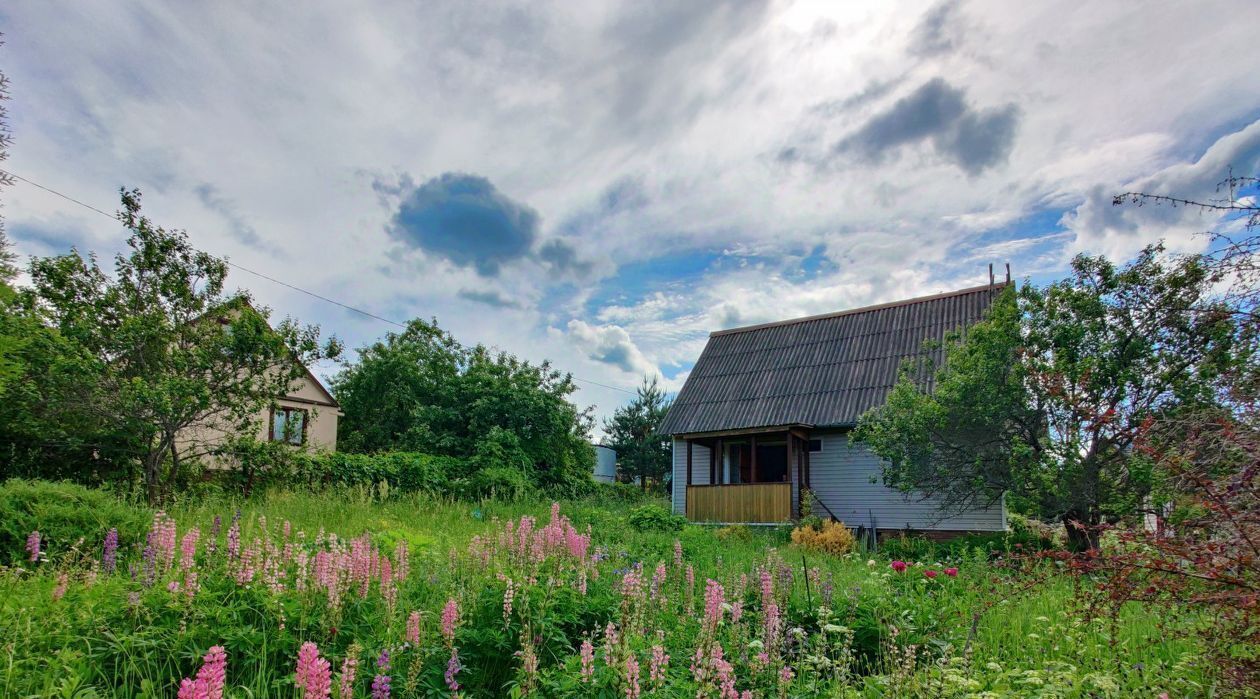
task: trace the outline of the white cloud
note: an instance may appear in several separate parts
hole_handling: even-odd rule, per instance
[[[498,346],[602,383],[633,389],[638,374],[659,368],[685,372],[712,329],[883,301],[981,281],[987,257],[1009,256],[1018,273],[1051,270],[1072,249],[1123,254],[1154,235],[1183,235],[1205,221],[1110,208],[1110,194],[1127,184],[1204,194],[1250,146],[1220,136],[1257,117],[1260,96],[1239,87],[1253,84],[1260,5],[1231,2],[1019,6],[997,1],[885,4],[781,2],[656,7],[626,0],[585,3],[303,3],[301,9],[254,4],[80,3],[69,10],[40,3],[9,3],[1,12],[7,36],[0,58],[13,84],[11,170],[112,212],[118,185],[144,188],[146,209],[162,225],[187,228],[196,243],[245,265],[394,319],[435,316],[462,340]],[[555,272],[564,254],[500,265],[493,280],[439,257],[411,254],[386,232],[392,212],[371,185],[384,174],[407,172],[420,184],[449,171],[476,174],[539,214],[537,243],[561,239],[593,272],[584,278]],[[963,92],[975,111],[1014,105],[1021,115],[1000,152],[968,177],[954,139],[945,158],[923,143],[907,142],[891,157],[827,167],[777,157],[787,148],[820,155],[937,77]],[[49,235],[90,241],[106,255],[124,239],[118,225],[21,184],[3,193],[9,226],[72,222],[79,234],[41,231],[17,243],[20,252],[49,254]],[[264,303],[335,331],[356,346],[390,327],[236,272],[231,283],[250,286]],[[1067,222],[1074,238],[1042,244],[1018,223],[1047,208],[1076,210]],[[628,396],[585,383],[576,399],[608,412]],[[717,254],[715,267],[671,277],[672,261]],[[801,256],[822,246],[825,265],[802,274]],[[620,350],[625,361],[596,361],[591,354]],[[625,269],[662,271],[627,281]]]

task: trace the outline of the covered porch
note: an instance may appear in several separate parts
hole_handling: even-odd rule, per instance
[[[774,427],[677,435],[684,442],[686,465],[685,513],[689,520],[701,522],[763,524],[788,522],[800,517],[800,488],[809,488],[810,425],[786,425]],[[705,457],[697,459],[696,452],[705,453]]]

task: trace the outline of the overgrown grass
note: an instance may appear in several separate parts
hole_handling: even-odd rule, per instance
[[[713,649],[720,646],[737,689],[761,696],[1102,696],[1209,695],[1212,672],[1195,661],[1197,648],[1185,632],[1197,619],[1125,609],[1117,621],[1090,618],[1074,605],[1070,581],[1049,571],[1034,585],[993,564],[987,550],[954,550],[948,560],[918,560],[904,573],[893,572],[886,557],[859,553],[834,558],[791,547],[786,530],[757,528],[727,536],[710,527],[641,524],[645,532],[628,524],[634,503],[581,500],[560,504],[577,533],[591,532],[590,552],[578,559],[559,547],[539,555],[503,548],[504,524],[530,515],[546,525],[550,502],[472,503],[409,495],[378,499],[369,488],[339,493],[275,492],[249,499],[199,498],[176,502],[169,510],[181,537],[193,526],[202,532],[193,570],[199,575],[195,596],[167,587],[188,581],[178,564],[148,577],[141,542],[123,547],[113,576],[99,570],[100,542],[57,543],[40,563],[22,562],[0,574],[0,696],[173,696],[180,679],[194,675],[208,646],[219,644],[228,650],[228,696],[298,696],[293,681],[295,654],[300,643],[313,640],[335,669],[354,647],[360,664],[355,696],[368,696],[373,674],[391,674],[395,696],[450,696],[445,673],[454,649],[462,667],[456,678],[465,696],[627,696],[629,660],[639,663],[641,691],[666,696],[720,695]],[[262,572],[246,584],[233,579],[241,570],[228,553],[227,530],[238,515],[242,550],[257,538],[265,559],[283,560],[283,543],[312,552],[329,548],[323,531],[344,541],[365,534],[384,556],[405,542],[411,569],[391,606],[375,579],[363,595],[349,584],[337,609],[310,581],[297,591],[298,566],[290,562],[279,585],[267,585]],[[706,582],[721,584],[721,622],[712,629],[705,622]],[[441,609],[454,599],[462,620],[452,638],[441,634]],[[649,681],[652,646],[672,657],[661,683]],[[587,639],[596,648],[592,675],[584,682],[580,646]],[[406,642],[410,612],[421,612],[420,643]],[[710,675],[698,679],[691,666],[698,648]],[[514,588],[513,610],[503,613],[508,579]],[[392,655],[389,671],[374,666],[383,650]],[[768,619],[779,613],[784,625],[767,636]],[[216,516],[220,522],[214,553],[207,548]],[[761,592],[763,571],[773,586],[769,597]],[[605,631],[614,624],[618,643],[609,645]],[[968,640],[975,613],[981,612],[970,646]],[[929,581],[923,570],[943,572]]]

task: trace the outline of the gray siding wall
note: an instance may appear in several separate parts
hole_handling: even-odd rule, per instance
[[[684,441],[679,439],[673,439],[673,467],[672,502],[674,513],[685,514],[685,497],[687,480],[686,471],[686,445]],[[698,444],[692,446],[692,481],[694,485],[704,485],[709,484],[709,449]]]
[[[846,432],[820,433],[815,432],[812,436],[823,441],[823,451],[810,454],[811,483],[815,497],[823,502],[832,513],[851,527],[870,526],[873,515],[877,529],[890,529],[1001,531],[1006,529],[1005,508],[1000,504],[987,509],[979,509],[941,520],[933,501],[907,495],[882,485],[881,460],[863,445],[851,443]],[[825,516],[828,510],[816,507],[814,513]]]

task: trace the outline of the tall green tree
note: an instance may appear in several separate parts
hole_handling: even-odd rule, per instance
[[[333,381],[333,390],[345,413],[339,424],[339,445],[346,451],[369,452],[404,450],[469,458],[475,468],[500,467],[518,471],[532,484],[553,489],[580,488],[590,482],[594,456],[588,440],[591,424],[590,411],[577,408],[570,399],[577,387],[570,376],[552,368],[550,363],[532,364],[505,353],[495,353],[482,346],[466,347],[433,322],[415,319],[403,331],[359,349],[359,361],[343,370]]]
[[[635,399],[614,411],[613,415],[603,422],[608,444],[617,452],[618,469],[623,475],[640,478],[644,491],[648,488],[649,480],[662,481],[670,468],[671,443],[669,436],[660,433],[659,428],[669,410],[670,402],[655,377],[645,377],[641,386],[637,389]]]
[[[1237,314],[1213,299],[1214,276],[1201,258],[1172,258],[1153,246],[1128,265],[1117,266],[1101,257],[1077,256],[1070,277],[1041,288],[1031,285],[1003,292],[984,321],[949,341],[942,367],[930,367],[935,381],[922,382],[923,368],[907,370],[886,403],[862,417],[856,436],[887,461],[883,479],[893,487],[939,498],[946,513],[995,502],[1003,493],[1042,516],[1062,519],[1074,547],[1096,547],[1096,525],[1137,513],[1159,480],[1148,458],[1133,449],[1144,423],[1172,411],[1218,401],[1219,378],[1241,362],[1239,337],[1246,332]]]
[[[218,447],[222,436],[255,431],[258,414],[303,375],[303,364],[339,354],[335,338],[321,345],[318,328],[286,319],[273,328],[268,324],[265,309],[254,309],[245,293],[225,294],[226,261],[195,249],[183,231],[160,228],[142,215],[139,191],[123,191],[120,218],[129,231],[129,253],[116,256],[113,276],[107,275],[94,258],[73,254],[32,260],[30,306],[65,350],[59,355],[72,369],[73,381],[47,375],[30,382],[41,405],[52,406],[62,426],[70,414],[87,426],[89,433],[112,435],[115,449],[138,462],[147,497],[153,502],[162,500],[184,467]]]

